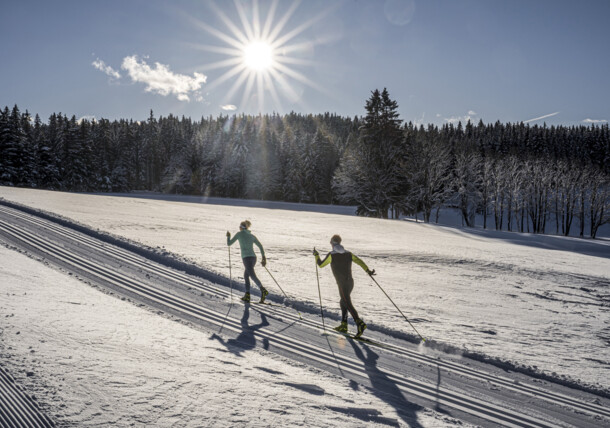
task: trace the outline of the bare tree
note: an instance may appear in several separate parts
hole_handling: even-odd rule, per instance
[[[468,227],[474,227],[475,221],[476,209],[480,200],[480,192],[479,188],[480,178],[478,171],[482,161],[481,156],[473,152],[469,153],[461,152],[456,155],[455,166],[454,188],[455,188],[458,205],[462,215],[463,220]]]
[[[493,173],[494,161],[490,158],[485,158],[481,165],[480,175],[481,181],[480,180],[481,192],[481,205],[483,217],[483,226],[485,230],[487,227],[487,219],[492,198],[494,185]]]
[[[508,231],[512,231],[513,219],[518,220],[519,212],[523,203],[522,194],[524,174],[523,162],[515,156],[510,156],[502,162],[504,166],[504,174],[503,174],[506,204],[507,218],[507,227]]]
[[[595,238],[599,227],[606,223],[610,223],[610,181],[607,176],[603,174],[600,170],[589,167],[586,174],[589,178],[589,186],[587,194],[589,201],[588,201],[590,216],[590,234],[591,238]]]
[[[451,176],[449,172],[451,159],[448,147],[440,142],[436,134],[430,128],[427,135],[423,132],[419,132],[408,141],[407,157],[401,164],[402,173],[406,184],[402,187],[408,190],[403,197],[400,205],[401,211],[407,214],[412,213],[414,209],[423,211],[424,221],[429,222],[434,208],[436,208],[436,222],[438,222],[439,210],[450,195],[450,185]]]
[[[527,189],[526,187],[527,203],[527,211],[532,224],[532,233],[544,233],[549,210],[550,194],[550,183],[552,179],[552,172],[545,162],[541,160],[528,161]]]
[[[496,230],[502,230],[503,226],[505,195],[504,167],[502,162],[498,161],[492,166],[490,179],[491,181],[491,189],[492,193],[491,198],[491,202],[493,207],[495,226]]]

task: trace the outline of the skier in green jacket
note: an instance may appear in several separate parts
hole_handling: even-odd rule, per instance
[[[314,248],[313,252],[317,263],[320,267],[324,267],[330,264],[331,268],[339,289],[340,297],[340,305],[342,312],[342,322],[335,330],[346,334],[348,330],[347,323],[347,316],[349,311],[357,325],[358,331],[355,337],[359,338],[367,327],[358,314],[351,301],[351,294],[354,284],[351,267],[353,261],[357,264],[371,276],[375,274],[375,270],[370,270],[364,262],[355,255],[345,250],[341,243],[341,237],[335,234],[330,241],[332,249],[323,260],[320,259],[319,254]]]
[[[261,297],[259,303],[264,303],[268,293],[267,289],[263,287],[254,270],[257,259],[253,247],[254,243],[259,248],[262,258],[261,263],[264,268],[266,265],[266,259],[263,247],[256,237],[249,229],[251,223],[248,219],[240,223],[240,231],[231,238],[231,234],[227,230],[227,245],[231,246],[235,241],[239,241],[242,259],[245,269],[244,276],[246,288],[246,292],[241,301],[250,302],[250,278],[258,285],[261,291]]]

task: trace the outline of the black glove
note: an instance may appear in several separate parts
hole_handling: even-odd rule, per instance
[[[366,272],[370,276],[376,275],[374,268],[373,270],[367,269]]]
[[[261,264],[264,268],[266,265],[266,258],[267,257],[263,256],[261,262]]]
[[[318,251],[314,248],[313,252],[311,253],[315,256],[319,256],[319,255]]]
[[[229,231],[227,231],[226,234],[227,238],[230,238],[231,235]]]

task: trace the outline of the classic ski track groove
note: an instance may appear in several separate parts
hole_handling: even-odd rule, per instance
[[[225,315],[205,308],[163,291],[139,284],[135,279],[115,273],[105,267],[97,266],[51,242],[35,236],[28,232],[0,221],[0,229],[17,239],[68,264],[97,276],[119,288],[124,289],[176,311],[231,330],[238,333],[242,330],[240,324],[235,320],[225,319]],[[530,416],[521,415],[507,409],[448,391],[437,390],[435,386],[395,373],[383,371],[387,376],[401,386],[403,390],[500,424],[514,426],[554,426]],[[134,267],[144,268],[150,272],[227,299],[230,294],[217,287],[203,284],[182,273],[148,261],[144,258],[110,244],[103,244],[99,241],[68,229],[19,211],[2,207],[0,211],[75,240],[79,243],[115,256],[123,263],[130,262]],[[542,397],[554,403],[558,401],[566,405],[597,415],[609,415],[604,407],[578,401],[570,397],[521,384],[516,385],[509,380],[426,356],[397,346],[383,343],[395,353],[426,364],[443,367],[444,369],[475,378],[488,380],[509,389],[538,397]],[[255,331],[254,335],[261,338],[273,339],[273,345],[285,350],[296,353],[326,365],[330,359],[341,360],[342,368],[359,376],[365,376],[361,366],[341,355],[333,355],[328,351],[324,351],[282,335],[264,331]],[[268,311],[296,321],[297,316],[282,309]],[[300,322],[318,330],[321,324],[309,321]]]
[[[22,391],[17,386],[11,375],[0,366],[0,426],[5,427],[41,427],[45,428],[54,426],[54,423],[38,409],[37,405]]]

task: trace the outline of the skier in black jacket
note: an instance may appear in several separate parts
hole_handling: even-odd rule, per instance
[[[317,263],[321,268],[330,264],[339,289],[340,297],[340,304],[342,312],[342,322],[335,330],[343,333],[347,333],[347,315],[349,311],[357,325],[358,331],[355,337],[360,337],[367,327],[358,314],[351,301],[351,295],[354,285],[351,268],[354,261],[357,264],[370,275],[374,275],[375,271],[369,269],[365,263],[355,255],[345,250],[341,243],[341,237],[335,234],[330,241],[332,249],[323,260],[320,259],[319,254],[314,248],[313,252]]]

